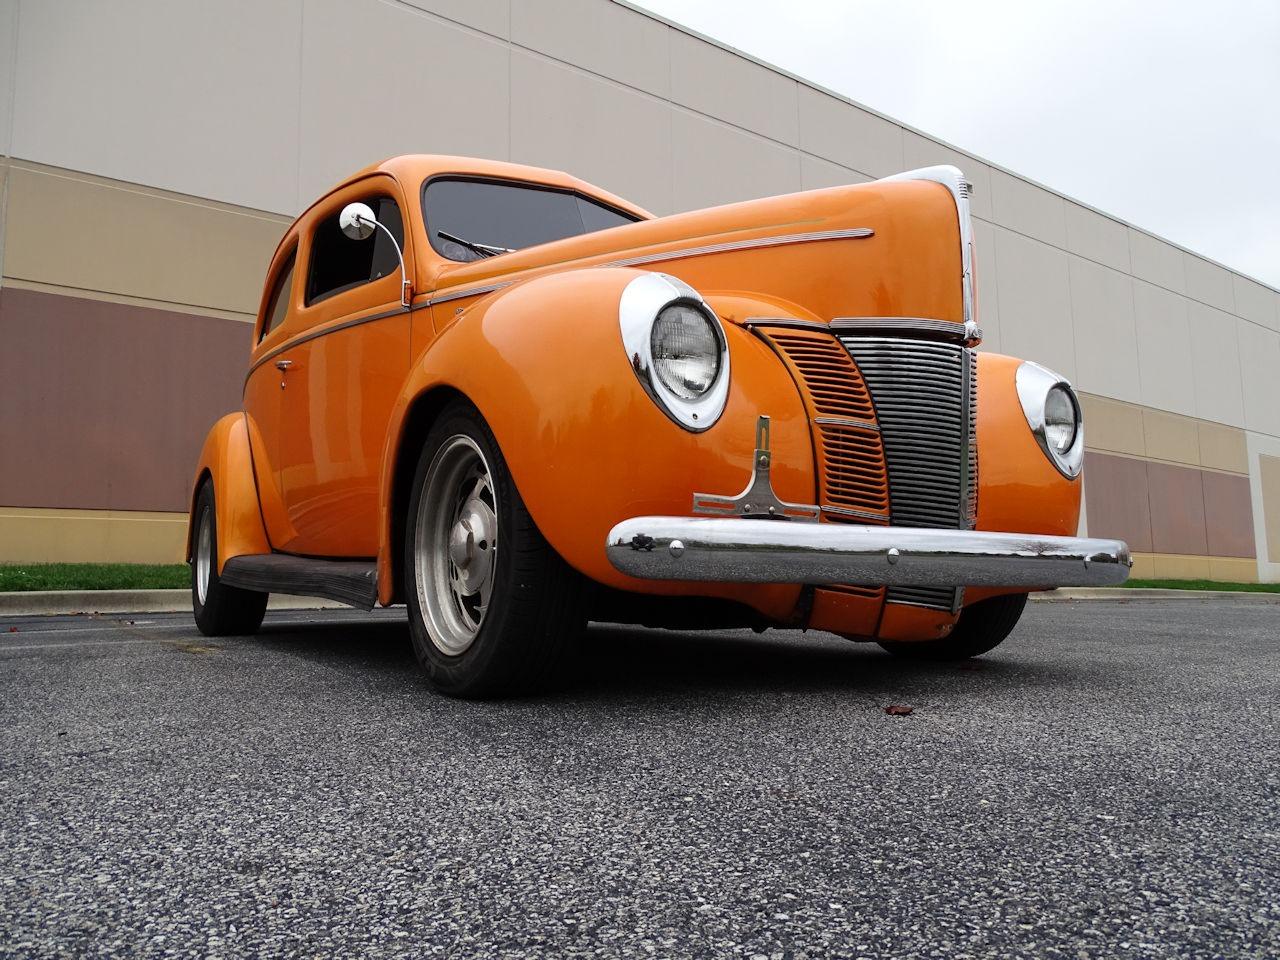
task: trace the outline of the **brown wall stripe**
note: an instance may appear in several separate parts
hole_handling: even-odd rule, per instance
[[[5,287],[0,290],[0,380],[5,396],[0,408],[0,504],[9,506],[161,511],[185,511],[195,463],[208,428],[222,415],[240,408],[240,388],[250,348],[251,327],[243,322]]]

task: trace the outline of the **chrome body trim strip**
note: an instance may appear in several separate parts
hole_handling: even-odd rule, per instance
[[[748,328],[761,327],[782,327],[806,329],[829,332],[829,325],[823,322],[791,318],[749,317],[742,321],[742,325]]]
[[[516,281],[503,281],[482,286],[469,288],[462,290],[448,292],[439,296],[428,299],[423,305],[427,307],[459,299],[490,293],[511,285]]]
[[[408,315],[420,307],[401,307],[395,309],[345,321],[301,334],[278,346],[251,363],[245,377],[246,386],[249,377],[257,368],[290,349],[324,336],[354,327],[399,315]]]
[[[953,199],[958,217],[961,248],[961,274],[964,316],[965,323],[976,322],[974,295],[973,250],[974,243],[970,204],[971,184],[965,181],[962,171],[951,165],[939,165],[905,172],[883,178],[887,181],[922,180],[936,182],[947,188]]]
[[[717,519],[668,516],[643,516],[626,520],[611,528],[605,543],[608,559],[618,571],[637,578],[711,582],[779,583],[929,586],[976,585],[1005,587],[1114,586],[1127,580],[1132,563],[1127,544],[1117,540],[976,531],[789,522],[733,518]]]
[[[880,428],[878,424],[870,422],[840,417],[823,416],[813,418],[812,422],[816,424],[828,424],[857,429],[861,429],[869,432],[880,433]]]
[[[855,333],[860,335],[871,334],[900,334],[930,338],[935,337],[973,347],[982,341],[982,331],[971,321],[963,323],[929,318],[903,317],[837,317],[830,321],[829,329],[835,332]]]
[[[882,521],[885,525],[889,523],[889,517],[887,513],[883,514],[834,505],[823,505],[819,509],[825,514],[853,517],[862,519]]]
[[[720,243],[643,255],[612,261],[599,265],[605,267],[628,267],[718,253],[783,245],[831,240],[872,237],[875,232],[870,228],[851,228],[845,229],[783,235]]]

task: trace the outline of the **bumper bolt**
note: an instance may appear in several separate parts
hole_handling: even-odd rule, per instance
[[[671,556],[675,558],[681,557],[685,550],[685,546],[681,540],[675,539],[670,542],[668,549]]]

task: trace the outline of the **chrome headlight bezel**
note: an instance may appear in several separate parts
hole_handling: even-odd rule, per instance
[[[646,273],[630,281],[624,289],[620,298],[619,317],[622,341],[630,365],[642,386],[659,408],[678,425],[692,432],[702,432],[714,425],[724,411],[728,395],[730,364],[727,339],[720,320],[697,291],[677,278],[662,273]],[[668,307],[677,304],[691,306],[703,314],[714,333],[719,351],[717,374],[710,387],[700,396],[691,400],[680,397],[665,384],[656,370],[652,351],[652,332],[659,314]]]
[[[1015,377],[1015,386],[1027,423],[1046,457],[1065,478],[1074,479],[1080,475],[1083,466],[1084,444],[1084,431],[1082,410],[1078,396],[1069,381],[1049,369],[1031,361],[1024,361],[1018,367]],[[1065,451],[1059,452],[1048,439],[1046,428],[1046,406],[1050,393],[1056,388],[1062,389],[1071,401],[1075,416],[1075,433],[1070,447]]]

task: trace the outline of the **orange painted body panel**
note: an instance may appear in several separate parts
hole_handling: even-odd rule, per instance
[[[693,492],[737,494],[749,479],[756,416],[772,416],[773,482],[782,499],[813,504],[818,495],[811,415],[793,373],[765,340],[743,326],[753,316],[824,321],[843,316],[889,316],[963,320],[958,222],[948,189],[929,181],[879,182],[764,199],[652,220],[642,210],[563,173],[462,158],[416,156],[392,159],[351,177],[304,212],[282,241],[269,274],[273,278],[294,248],[298,263],[286,320],[254,345],[239,433],[220,424],[205,445],[215,482],[236,491],[225,520],[219,489],[220,557],[274,550],[329,557],[377,557],[381,602],[392,602],[399,577],[395,479],[417,460],[417,449],[401,450],[401,435],[416,400],[436,389],[456,390],[475,404],[491,426],[530,512],[548,541],[572,566],[600,584],[640,593],[734,599],[781,623],[807,614],[800,586],[637,581],[614,570],[604,554],[605,533],[618,521],[641,514],[689,514]],[[695,435],[674,424],[645,393],[629,365],[617,324],[622,287],[645,269],[670,273],[696,288],[725,322],[732,371],[727,409],[713,428]],[[449,262],[435,253],[427,238],[420,199],[424,181],[447,173],[520,180],[587,194],[646,220],[469,263]],[[1080,482],[1067,481],[1048,463],[1028,429],[1012,385],[1016,359],[978,355],[978,529],[1074,534],[1078,517]],[[319,221],[372,191],[393,195],[402,210],[407,268],[417,294],[412,311],[399,309],[399,275],[388,276],[309,306],[303,300],[311,231]],[[819,589],[809,622],[818,628],[898,639],[937,637],[955,621],[950,614],[886,604],[874,598]],[[239,499],[254,489],[254,464],[258,472],[251,512]],[[970,590],[966,603],[994,592]],[[283,375],[274,366],[283,359],[293,364]]]
[[[206,475],[213,481],[218,538],[217,568],[220,573],[226,559],[236,556],[269,552],[270,548],[262,522],[254,479],[246,421],[242,412],[223,416],[213,427],[207,436],[198,460],[193,487],[193,509],[195,494]],[[189,522],[186,557],[192,557],[194,533]]]

